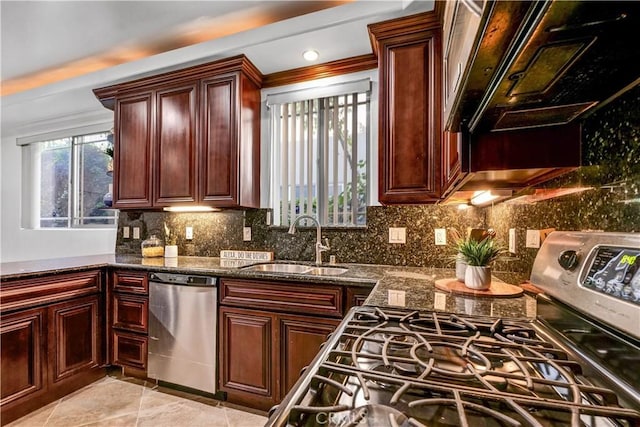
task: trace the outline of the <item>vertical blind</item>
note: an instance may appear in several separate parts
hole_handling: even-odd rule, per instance
[[[364,225],[366,220],[366,189],[370,112],[370,92],[366,91],[291,102],[284,102],[270,106],[271,110],[272,147],[271,200],[275,225],[288,225],[298,216],[304,214],[316,216],[322,225],[345,226]]]

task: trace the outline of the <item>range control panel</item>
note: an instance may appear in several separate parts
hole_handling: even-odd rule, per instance
[[[582,285],[586,287],[615,297],[626,301],[630,301],[640,305],[640,270],[638,267],[640,264],[640,250],[631,248],[625,248],[609,246],[601,246],[595,249],[595,255]]]

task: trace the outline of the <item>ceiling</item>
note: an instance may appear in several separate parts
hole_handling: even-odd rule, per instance
[[[4,1],[0,2],[1,30],[1,63],[2,95],[0,99],[3,135],[33,132],[72,117],[107,114],[93,95],[91,89],[134,78],[243,53],[265,74],[308,65],[300,55],[306,49],[313,48],[320,52],[319,63],[371,53],[366,24],[433,9],[432,0],[236,1]]]

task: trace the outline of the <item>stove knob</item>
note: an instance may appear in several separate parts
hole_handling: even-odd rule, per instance
[[[560,266],[566,270],[572,270],[576,268],[579,262],[579,257],[576,251],[572,250],[566,250],[561,253],[558,259]]]

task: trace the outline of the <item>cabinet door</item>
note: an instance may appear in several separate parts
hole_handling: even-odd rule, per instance
[[[113,306],[112,327],[146,334],[148,331],[148,305],[149,299],[145,296],[130,295],[117,293],[113,293]]]
[[[359,306],[363,305],[365,301],[371,292],[371,288],[359,287],[347,287],[346,292],[346,306],[345,310],[348,310],[355,306]]]
[[[47,358],[43,352],[43,331],[44,309],[26,310],[11,314],[2,316],[0,326],[0,345],[1,357],[0,362],[1,366],[0,371],[1,378],[0,387],[1,392],[0,405],[4,409],[13,402],[42,390],[46,379],[44,375],[46,366],[42,361]]]
[[[305,316],[280,315],[281,360],[280,364],[281,392],[282,398],[291,389],[300,376],[302,370],[311,363],[320,349],[321,345],[340,323],[338,320],[317,318]]]
[[[237,206],[239,202],[238,197],[238,128],[237,75],[231,74],[202,81],[202,111],[201,115],[202,129],[202,137],[200,157],[200,200],[218,206]]]
[[[196,153],[197,81],[168,89],[158,90],[156,94],[156,132],[155,183],[154,206],[166,206],[172,203],[183,203],[196,202]]]
[[[115,365],[134,368],[140,371],[146,371],[147,367],[148,347],[148,337],[141,335],[113,330],[113,362]]]
[[[462,160],[463,156],[462,149],[466,145],[461,132],[453,132],[447,131],[443,133],[442,144],[442,189],[443,195],[454,189],[456,184],[464,177]]]
[[[267,410],[277,402],[278,397],[278,353],[279,345],[276,332],[276,316],[271,313],[254,310],[250,310],[220,307],[220,328],[221,359],[219,375],[221,390],[227,392],[229,401],[243,404],[255,408]]]
[[[87,370],[98,367],[102,364],[102,335],[103,331],[102,322],[99,313],[99,296],[89,297],[53,305],[48,308],[49,314],[48,342],[49,352],[49,370],[50,382],[53,383]]]
[[[113,188],[114,208],[140,208],[152,206],[152,116],[152,93],[144,93],[139,95],[117,99],[115,109],[115,123],[114,128],[116,129],[114,151],[114,184]]]
[[[441,47],[439,31],[426,31],[413,36],[400,36],[386,40],[381,44],[380,59],[381,96],[380,103],[379,178],[379,201],[385,204],[413,204],[433,202],[440,198],[440,159],[441,115],[440,111],[441,99],[440,81],[441,69],[440,55]]]

